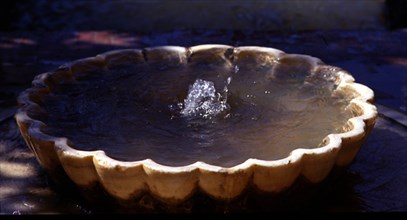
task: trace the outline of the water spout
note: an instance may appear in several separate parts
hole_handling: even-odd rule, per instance
[[[194,83],[189,89],[188,94],[184,102],[179,104],[181,108],[180,112],[183,117],[194,118],[198,117],[206,119],[210,119],[214,117],[224,111],[230,109],[230,107],[227,103],[227,86],[230,82],[232,78],[228,77],[227,84],[222,94],[216,91],[215,87],[213,82],[201,79],[197,79]]]

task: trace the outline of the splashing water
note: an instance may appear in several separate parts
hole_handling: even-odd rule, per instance
[[[181,110],[180,112],[183,117],[187,117],[191,118],[200,117],[206,119],[210,119],[214,117],[224,111],[231,107],[227,104],[227,86],[230,82],[231,78],[229,77],[226,85],[223,91],[223,95],[216,91],[215,87],[213,82],[200,79],[197,79],[192,86],[190,86],[187,97],[184,101],[184,103],[180,103]]]

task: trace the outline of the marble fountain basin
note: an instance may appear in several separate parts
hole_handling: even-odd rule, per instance
[[[351,74],[340,68],[324,64],[320,59],[306,55],[291,54],[272,48],[252,46],[233,47],[226,45],[198,45],[191,47],[165,46],[111,51],[91,57],[70,62],[52,71],[38,75],[32,82],[32,87],[22,92],[18,98],[19,108],[15,117],[22,135],[29,148],[34,152],[41,166],[51,175],[63,171],[79,188],[86,189],[98,184],[113,198],[122,201],[132,201],[147,193],[165,204],[181,204],[199,191],[217,200],[229,200],[237,197],[250,188],[266,193],[279,193],[289,188],[301,177],[312,183],[320,183],[336,167],[347,167],[353,160],[374,126],[377,116],[373,90],[355,81]]]

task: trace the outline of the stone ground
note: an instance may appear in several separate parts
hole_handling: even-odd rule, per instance
[[[82,214],[115,212],[115,210],[97,208],[88,203],[73,189],[66,190],[56,187],[37,162],[34,156],[22,139],[13,116],[17,107],[16,98],[19,93],[29,87],[34,76],[53,69],[69,61],[95,55],[109,50],[127,48],[139,48],[162,45],[190,46],[207,43],[226,44],[234,46],[254,45],[272,47],[291,53],[308,54],[319,58],[328,64],[340,67],[350,72],[357,81],[368,86],[374,90],[380,116],[374,129],[353,163],[341,178],[330,178],[321,185],[313,196],[305,198],[304,202],[292,207],[293,202],[287,202],[278,207],[284,210],[347,211],[407,211],[407,128],[407,45],[407,29],[367,31],[305,31],[301,32],[277,31],[244,31],[197,29],[150,33],[142,33],[127,31],[120,32],[107,30],[93,31],[59,31],[39,32],[17,31],[0,33],[0,210],[0,214],[78,213]],[[250,207],[244,210],[250,212],[274,210]]]

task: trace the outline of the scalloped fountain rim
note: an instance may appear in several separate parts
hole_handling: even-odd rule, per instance
[[[41,131],[41,127],[46,126],[43,122],[29,117],[28,112],[42,111],[34,100],[36,96],[49,92],[47,81],[51,76],[55,77],[59,74],[73,75],[79,71],[95,68],[104,68],[112,65],[135,62],[149,62],[157,60],[174,59],[180,62],[189,62],[193,53],[212,53],[216,50],[226,51],[233,48],[233,57],[242,52],[257,53],[266,53],[276,61],[287,54],[277,49],[253,46],[235,47],[224,45],[209,44],[211,45],[199,45],[188,48],[176,46],[164,46],[139,49],[127,49],[111,51],[93,57],[77,60],[62,66],[52,72],[40,74],[33,80],[32,87],[22,92],[18,98],[19,108],[15,116],[23,137],[27,144],[35,154],[41,166],[51,173],[61,166],[69,177],[80,187],[90,187],[98,181],[113,197],[123,200],[128,200],[146,192],[167,203],[179,203],[191,196],[195,191],[199,189],[216,199],[230,199],[239,195],[248,187],[253,186],[261,191],[278,193],[291,186],[300,175],[304,177],[311,182],[318,183],[326,177],[334,166],[344,167],[352,162],[362,144],[374,126],[377,116],[377,108],[373,105],[374,93],[370,88],[354,82],[354,78],[343,69],[338,72],[339,83],[337,89],[349,89],[354,91],[358,94],[350,102],[360,109],[361,114],[348,120],[349,131],[342,133],[331,133],[324,140],[325,146],[309,149],[296,148],[285,158],[277,160],[262,160],[250,158],[244,162],[232,167],[221,167],[198,161],[192,164],[184,166],[168,166],[157,163],[150,159],[128,162],[115,160],[106,155],[103,150],[89,151],[76,150],[70,147],[67,138],[50,136]],[[308,57],[313,63],[313,67],[327,66],[317,58],[299,54],[288,54],[295,56]]]

